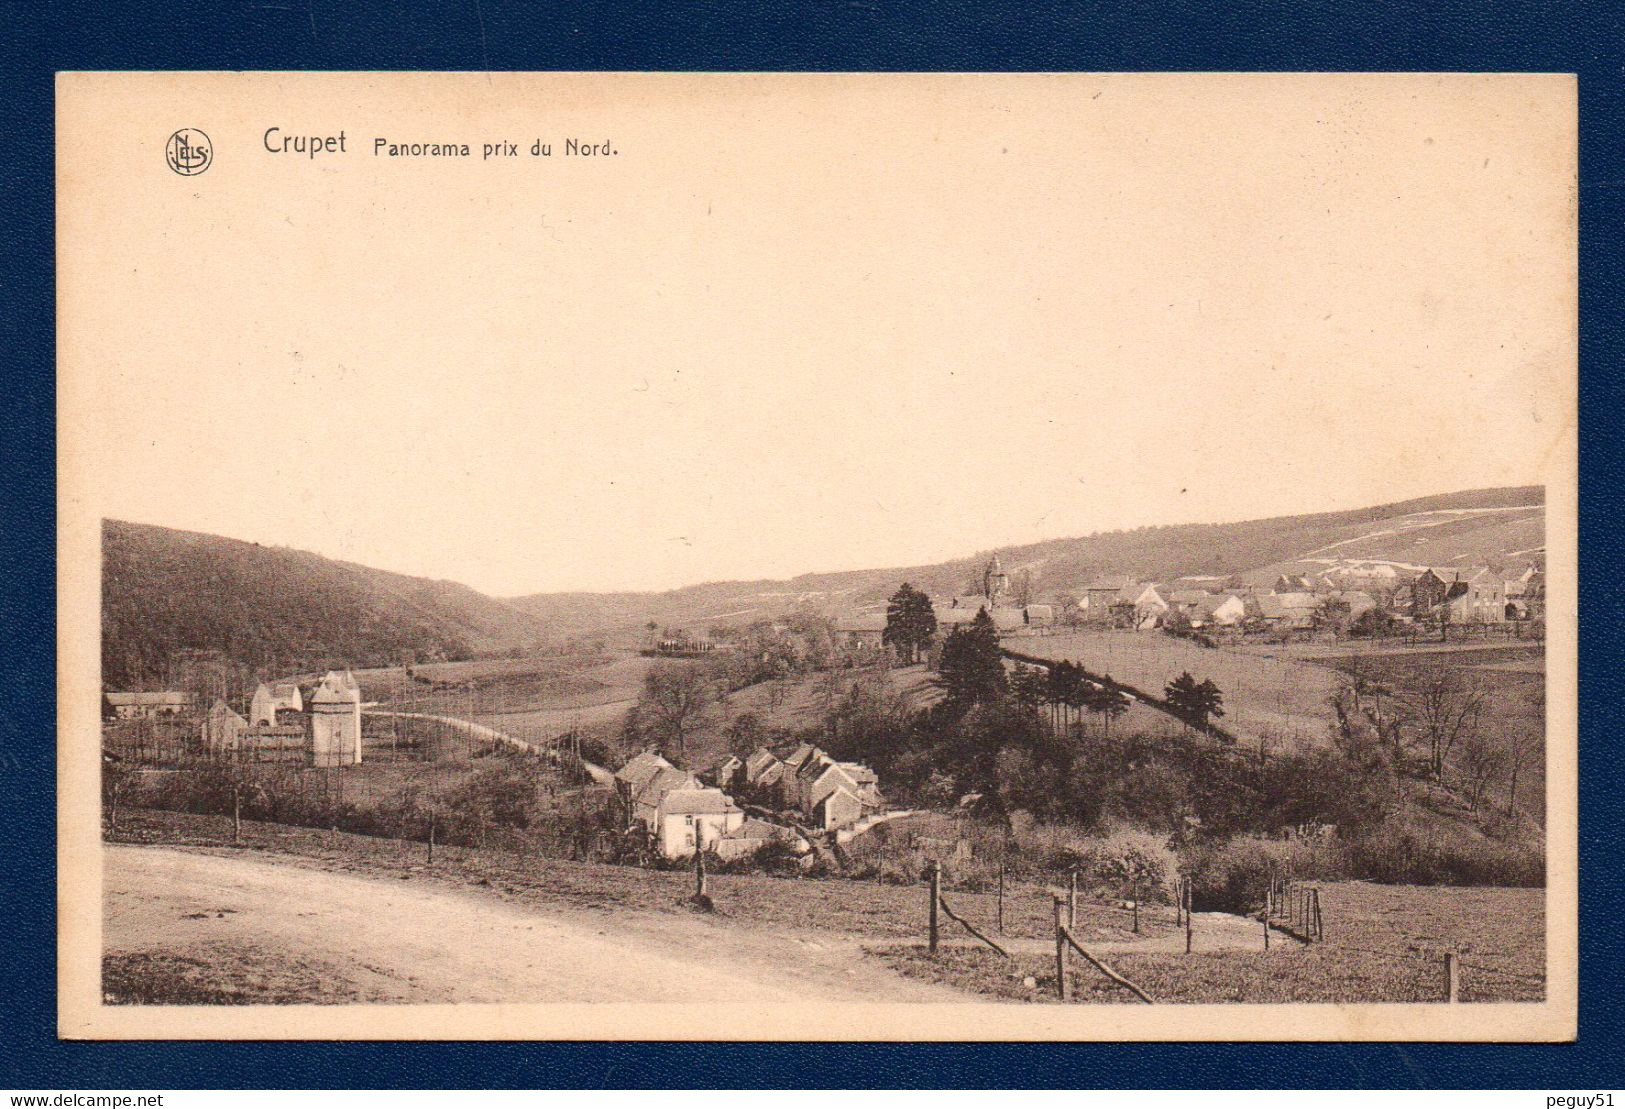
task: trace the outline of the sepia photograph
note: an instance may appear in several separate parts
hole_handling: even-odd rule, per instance
[[[1569,1040],[1577,1010],[1576,744],[1577,114],[1572,77],[1519,74],[669,74],[59,73],[57,83],[60,1035],[78,1039],[1175,1040]]]

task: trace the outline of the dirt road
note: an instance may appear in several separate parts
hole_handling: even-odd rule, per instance
[[[545,914],[477,893],[451,891],[399,880],[334,874],[254,856],[108,844],[104,849],[104,947],[108,954],[203,959],[209,973],[246,974],[242,966],[316,968],[334,999],[416,1002],[717,1001],[778,1002],[839,1001],[969,1001],[967,994],[903,979],[867,960],[855,944],[762,932],[676,914]]]

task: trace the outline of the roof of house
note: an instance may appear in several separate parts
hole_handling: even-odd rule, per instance
[[[740,826],[724,834],[723,839],[744,840],[774,840],[785,834],[784,830],[772,824],[754,817],[748,817]]]
[[[1208,594],[1196,602],[1196,611],[1203,616],[1211,616],[1215,614],[1221,609],[1228,607],[1233,609],[1237,604],[1243,604],[1238,597],[1232,594]]]
[[[191,693],[179,691],[154,691],[152,692],[108,692],[104,695],[110,704],[116,706],[143,706],[182,705],[190,704],[193,698]]]
[[[820,753],[817,748],[804,743],[799,745],[788,755],[781,760],[793,771],[797,770],[810,758],[816,753]]]
[[[1171,591],[1168,595],[1168,599],[1171,603],[1185,605],[1198,604],[1215,595],[1205,590],[1183,589]]]
[[[630,785],[635,789],[639,788],[657,773],[660,769],[670,767],[670,763],[657,753],[652,751],[644,751],[633,757],[616,772],[615,778]]]
[[[840,789],[855,793],[861,788],[859,784],[844,768],[832,762],[826,769],[825,773],[820,775],[815,779],[810,795],[811,803],[817,804],[832,791]]]
[[[824,773],[830,767],[836,765],[835,761],[819,748],[813,748],[814,754],[802,762],[795,771],[798,776],[815,780]]]
[[[1304,614],[1314,609],[1318,602],[1313,595],[1306,593],[1284,593],[1282,594],[1261,594],[1255,598],[1260,616],[1267,619],[1271,619]]]
[[[743,811],[720,789],[673,789],[666,792],[659,802],[660,811],[665,815],[682,814],[729,814]]]
[[[305,735],[305,729],[299,725],[259,725],[247,727],[245,734],[251,736],[301,736]]]
[[[224,700],[216,699],[209,711],[209,716],[219,716],[223,714],[228,714],[240,721],[246,722],[243,717],[228,705]]]
[[[699,781],[690,773],[668,766],[658,769],[637,791],[635,799],[641,804],[653,806],[661,803],[662,797],[669,792],[695,789],[699,787]]]
[[[862,802],[852,791],[843,786],[838,786],[816,799],[813,803],[821,806],[826,805],[832,800],[844,796],[854,804],[861,807]]]
[[[767,766],[780,761],[774,753],[765,747],[758,747],[755,751],[751,752],[744,762],[749,771],[756,773]]]
[[[838,764],[858,784],[878,782],[878,777],[875,771],[865,765],[853,762],[842,762]]]

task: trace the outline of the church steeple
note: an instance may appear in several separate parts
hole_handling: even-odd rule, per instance
[[[988,599],[990,604],[996,607],[999,603],[1002,595],[1009,590],[1009,578],[1004,572],[998,555],[995,551],[984,571],[983,578],[983,593]]]

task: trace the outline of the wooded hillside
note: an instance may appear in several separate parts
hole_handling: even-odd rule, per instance
[[[310,553],[180,530],[110,520],[103,523],[103,683],[109,688],[155,687],[173,682],[175,659],[184,649],[218,652],[228,662],[281,674],[314,670],[327,665],[380,665],[409,653],[419,659],[468,657],[471,653],[537,645],[545,639],[543,622],[456,583],[402,576],[329,559]]]

